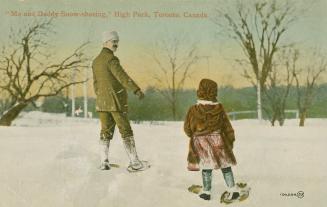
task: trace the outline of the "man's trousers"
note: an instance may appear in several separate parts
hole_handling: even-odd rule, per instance
[[[133,132],[128,118],[127,113],[119,112],[98,112],[101,125],[100,139],[105,142],[110,141],[113,137],[116,124],[123,139],[127,139],[133,136]]]

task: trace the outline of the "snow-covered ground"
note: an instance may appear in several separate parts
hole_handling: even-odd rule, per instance
[[[186,167],[186,160],[188,141],[182,130],[182,122],[150,123],[133,124],[138,151],[141,158],[150,161],[153,166],[148,170],[143,172],[130,174],[125,170],[128,162],[119,134],[117,130],[110,149],[110,161],[121,166],[108,171],[98,171],[99,158],[97,151],[99,128],[98,122],[94,120],[68,119],[59,115],[52,117],[36,113],[27,115],[16,121],[12,127],[0,127],[0,207],[151,207],[176,207],[223,206],[219,202],[219,197],[226,188],[220,171],[214,172],[213,189],[213,200],[209,201],[200,200],[195,194],[188,193],[187,188],[193,184],[201,184],[200,172],[187,172]],[[325,206],[326,199],[327,175],[326,151],[327,143],[327,119],[308,119],[305,127],[301,128],[296,126],[297,120],[287,120],[285,127],[270,127],[268,123],[259,123],[255,120],[245,120],[233,122],[237,137],[234,151],[239,164],[233,168],[236,180],[248,183],[252,189],[249,199],[241,203],[232,206],[266,207],[287,206]],[[299,191],[304,191],[304,198],[298,198],[294,196],[281,196],[288,193],[295,193]]]

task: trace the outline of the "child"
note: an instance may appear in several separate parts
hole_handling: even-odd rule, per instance
[[[195,171],[199,170],[200,167],[202,171],[203,190],[199,197],[205,200],[211,200],[212,169],[221,169],[227,186],[229,187],[229,195],[228,199],[231,201],[239,198],[240,194],[236,191],[234,179],[231,167],[232,166],[236,165],[236,160],[232,150],[235,138],[234,135],[234,131],[221,103],[217,103],[217,83],[209,79],[202,79],[199,86],[197,93],[198,100],[196,105],[191,106],[188,111],[184,124],[184,130],[187,136],[191,138],[188,157],[188,170]]]

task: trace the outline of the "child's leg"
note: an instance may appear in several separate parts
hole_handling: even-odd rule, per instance
[[[205,200],[210,200],[211,198],[211,191],[212,175],[212,169],[203,169],[202,172],[203,188],[203,192],[198,196],[201,198]]]
[[[222,171],[225,182],[227,186],[231,188],[235,186],[235,183],[233,173],[231,167],[226,167],[228,168],[222,168]]]
[[[235,183],[233,173],[231,167],[226,167],[228,168],[222,168],[222,172],[227,186],[229,187],[229,194],[227,198],[227,199],[231,201],[234,200],[238,199],[240,196],[240,194],[235,186]]]
[[[209,192],[211,191],[212,175],[212,169],[203,169],[202,172],[203,188],[204,191]]]

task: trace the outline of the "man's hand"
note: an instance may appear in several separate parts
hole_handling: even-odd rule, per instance
[[[138,96],[140,100],[144,98],[144,93],[140,90],[138,90],[135,92],[136,93],[134,94]]]

